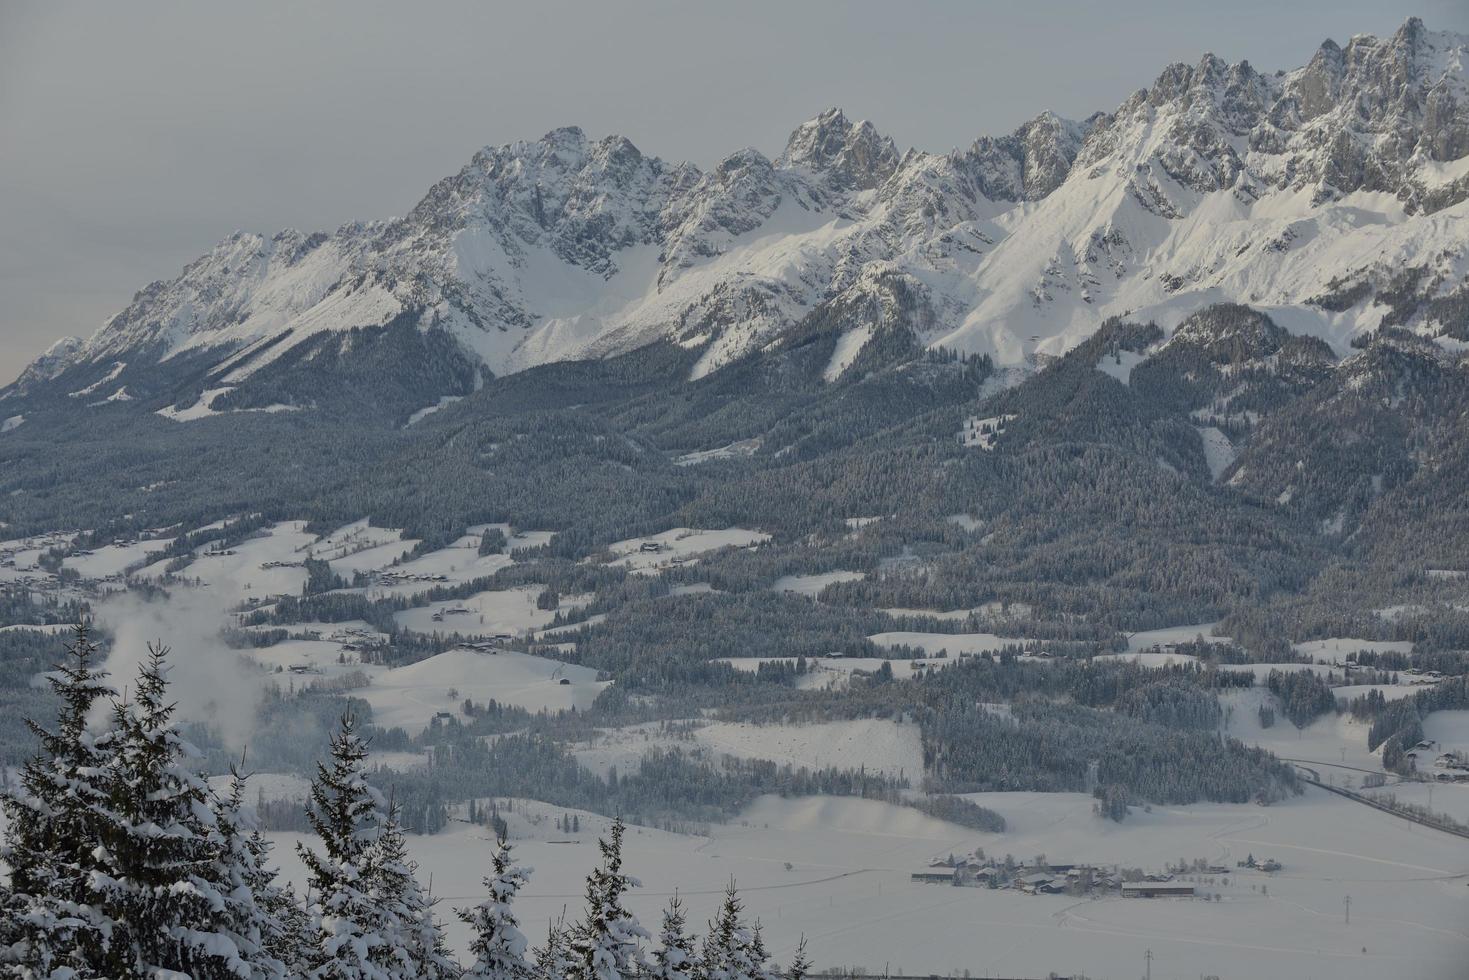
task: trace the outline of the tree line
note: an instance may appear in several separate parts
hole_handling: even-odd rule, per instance
[[[34,724],[41,748],[22,770],[20,785],[0,798],[8,820],[1,852],[7,871],[0,885],[0,964],[9,976],[87,979],[180,976],[206,980],[452,980],[803,980],[811,970],[802,943],[784,971],[770,961],[758,922],[748,923],[733,884],[702,942],[687,932],[683,906],[676,897],[666,909],[657,940],[625,906],[624,895],[639,882],[623,870],[621,818],[599,844],[602,862],[587,876],[585,909],[578,921],[553,923],[543,944],[531,950],[514,911],[514,899],[532,872],[513,861],[511,845],[502,836],[485,879],[486,898],[454,912],[472,931],[468,962],[456,962],[408,849],[397,806],[366,780],[367,747],[350,715],[343,717],[312,783],[308,820],[317,840],[297,845],[310,882],[303,898],[268,865],[271,847],[243,808],[247,777],[235,768],[226,790],[213,789],[187,765],[196,752],[180,732],[168,694],[166,647],[151,647],[127,698],[108,688],[88,627],[82,624],[50,684],[61,706],[53,729]],[[88,723],[100,706],[107,707],[106,725]]]

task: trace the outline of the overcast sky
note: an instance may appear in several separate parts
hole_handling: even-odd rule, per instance
[[[584,3],[171,3],[85,4],[0,1],[0,385],[60,335],[89,334],[151,280],[168,278],[233,230],[330,229],[350,219],[401,215],[437,178],[457,170],[479,146],[536,137],[559,125],[578,124],[594,136],[620,132],[649,154],[706,166],[744,145],[775,155],[793,126],[831,104],[873,122],[902,146],[946,151],[981,134],[1004,132],[1047,108],[1073,118],[1114,106],[1172,61],[1194,61],[1205,50],[1267,70],[1300,66],[1324,38],[1390,32],[1414,12],[1434,28],[1469,32],[1466,0],[1333,0],[1325,2],[1145,0],[1003,3]]]

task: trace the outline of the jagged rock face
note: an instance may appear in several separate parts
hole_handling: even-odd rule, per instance
[[[956,164],[970,172],[980,193],[994,201],[1032,201],[1042,199],[1060,186],[1070,171],[1090,127],[1097,117],[1085,123],[1070,122],[1048,112],[1025,124],[1006,137],[980,137],[967,151],[957,156]]]
[[[803,167],[826,176],[832,186],[838,189],[868,190],[878,186],[892,174],[899,160],[899,154],[892,140],[879,134],[870,122],[851,123],[839,109],[831,109],[796,129],[790,137],[780,162],[786,167]]]
[[[708,170],[649,157],[621,136],[592,140],[576,128],[557,129],[539,140],[483,149],[398,220],[347,225],[331,234],[233,235],[167,283],[153,283],[87,342],[54,351],[23,378],[22,386],[42,384],[66,365],[213,356],[218,383],[237,384],[317,333],[415,322],[420,330],[442,330],[474,361],[499,374],[547,361],[609,355],[665,338],[700,352],[696,376],[777,342],[821,304],[885,273],[899,273],[921,294],[919,340],[1019,365],[1075,347],[1113,315],[1176,326],[1195,310],[1225,300],[1263,307],[1292,331],[1318,334],[1344,353],[1352,336],[1389,324],[1437,336],[1469,333],[1454,322],[1469,284],[1469,247],[1461,230],[1469,195],[1468,38],[1428,31],[1414,19],[1390,38],[1324,44],[1303,69],[1271,76],[1207,55],[1194,64],[1174,64],[1113,112],[1075,123],[1046,112],[1006,136],[981,138],[953,153],[900,152],[877,128],[832,109],[796,128],[778,159],[742,149]]]
[[[1297,180],[1322,180],[1343,194],[1360,189],[1394,192],[1417,204],[1423,191],[1414,185],[1415,161],[1448,162],[1469,154],[1469,90],[1465,84],[1464,63],[1469,54],[1463,38],[1430,32],[1414,17],[1389,39],[1355,36],[1344,49],[1328,41],[1305,68],[1288,77],[1268,120],[1268,127],[1252,137],[1252,146],[1319,143],[1326,152],[1302,155]]]

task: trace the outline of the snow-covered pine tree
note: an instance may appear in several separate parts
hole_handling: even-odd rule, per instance
[[[229,790],[217,806],[221,830],[228,838],[231,828],[242,838],[230,848],[236,853],[244,883],[251,893],[260,916],[261,938],[265,953],[283,965],[286,977],[299,977],[306,971],[306,950],[311,941],[310,918],[295,894],[294,886],[288,883],[283,887],[277,882],[277,872],[268,863],[272,846],[257,827],[250,827],[248,836],[244,836],[243,800],[248,778],[232,768]]]
[[[228,885],[225,910],[239,932],[250,935],[258,952],[255,960],[259,977],[272,979],[293,976],[300,950],[289,945],[298,940],[299,921],[304,915],[277,884],[275,871],[264,864],[270,847],[256,828],[247,828],[243,805],[246,777],[233,768],[228,789],[215,803],[219,834],[217,843],[224,880]]]
[[[475,907],[457,910],[458,917],[474,931],[469,950],[474,959],[464,973],[464,977],[479,980],[524,980],[532,974],[532,967],[526,956],[527,944],[512,906],[516,895],[529,879],[532,869],[514,864],[511,856],[512,848],[508,840],[501,838],[493,859],[492,873],[483,879],[489,897]]]
[[[549,925],[547,939],[544,945],[534,951],[535,967],[532,975],[537,980],[565,980],[573,975],[576,966],[570,947],[570,938],[564,921],[558,921]]]
[[[98,700],[112,693],[105,683],[106,674],[95,666],[97,651],[88,623],[80,623],[65,660],[47,680],[62,703],[55,732],[27,720],[40,745],[39,754],[22,768],[18,787],[8,790],[1,801],[7,818],[6,840],[0,856],[9,870],[9,912],[4,961],[25,975],[44,976],[69,969],[84,977],[99,975],[105,927],[92,890],[92,874],[100,868],[96,848],[101,835],[113,744],[88,732],[88,718]]]
[[[293,884],[288,882],[275,899],[267,898],[267,907],[283,928],[274,942],[267,937],[267,950],[286,965],[288,975],[293,978],[304,977],[310,971],[318,936],[313,918],[297,895]],[[251,845],[263,859],[268,855],[270,846],[257,831],[251,838]]]
[[[738,899],[735,884],[731,881],[716,919],[710,922],[702,953],[702,967],[701,980],[755,980],[755,967],[751,955],[753,937],[741,920],[742,904]]]
[[[394,980],[390,941],[397,924],[379,905],[372,893],[371,860],[383,827],[383,798],[363,777],[366,745],[356,733],[354,720],[348,714],[331,740],[331,765],[320,764],[312,788],[308,818],[321,841],[324,854],[298,843],[298,851],[308,870],[312,902],[313,937],[306,976],[314,980]]]
[[[597,841],[604,861],[587,878],[587,907],[584,920],[574,928],[570,937],[570,950],[574,965],[567,980],[623,980],[638,975],[643,959],[641,941],[652,938],[622,903],[623,892],[641,883],[621,871],[624,823],[619,816],[614,822],[609,838]]]
[[[791,961],[784,974],[784,980],[805,980],[811,971],[811,963],[807,956],[806,949],[806,938],[802,934]]]
[[[697,964],[693,938],[685,933],[686,918],[681,900],[675,895],[663,913],[658,947],[652,954],[647,976],[653,980],[691,980],[697,973]]]
[[[781,980],[781,976],[777,966],[770,962],[769,955],[764,943],[762,927],[758,918],[750,932],[751,939],[748,949],[748,955],[754,980]]]
[[[99,904],[114,927],[102,961],[106,976],[186,975],[198,980],[283,977],[285,968],[264,951],[258,911],[237,861],[244,848],[236,827],[233,842],[225,841],[207,784],[181,761],[199,754],[180,734],[172,717],[175,705],[167,701],[167,648],[151,645],[137,677],[133,702],[115,704],[114,721],[118,745],[110,773],[108,806],[113,819],[103,824],[97,845],[104,866],[93,876]]]
[[[383,930],[387,960],[395,976],[408,980],[451,980],[460,976],[461,970],[448,954],[442,931],[433,914],[432,904],[426,897],[416,878],[417,866],[407,855],[405,837],[394,806],[390,806],[382,832],[368,859],[366,878],[371,884],[371,892],[382,913],[391,919],[391,928]]]

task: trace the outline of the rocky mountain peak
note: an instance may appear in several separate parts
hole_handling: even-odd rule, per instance
[[[776,162],[753,149],[737,150],[711,169],[667,164],[620,136],[590,137],[577,126],[481,150],[457,173],[441,180],[400,220],[344,226],[332,234],[234,235],[184,269],[176,279],[150,285],[88,342],[53,358],[99,365],[144,363],[185,349],[221,359],[261,346],[229,369],[242,377],[316,334],[402,322],[450,335],[470,359],[499,374],[550,361],[615,353],[668,337],[703,352],[696,375],[768,344],[825,302],[880,271],[909,276],[927,292],[922,340],[1020,365],[1073,348],[1112,315],[1180,323],[1194,308],[1224,300],[1284,311],[1277,323],[1330,340],[1336,351],[1383,321],[1368,308],[1390,306],[1394,324],[1421,331],[1458,320],[1469,293],[1469,248],[1446,211],[1469,199],[1469,92],[1464,81],[1469,39],[1410,22],[1390,38],[1322,44],[1305,68],[1269,75],[1211,54],[1164,68],[1152,87],[1079,123],[1045,111],[1004,135],[980,137],[962,151],[899,154],[892,140],[834,107],[797,127]],[[1224,345],[1230,356],[1287,357],[1292,350],[1267,323],[1241,313]],[[1341,200],[1360,190],[1385,192],[1368,200]]]
[[[803,167],[827,176],[834,186],[842,189],[865,190],[878,186],[894,172],[901,157],[891,139],[880,134],[870,122],[850,122],[840,108],[831,108],[794,129],[778,164],[784,167]]]
[[[971,174],[981,193],[991,200],[1002,201],[1038,200],[1050,194],[1066,179],[1095,117],[1085,123],[1076,123],[1048,111],[1023,124],[1007,136],[978,138],[967,150],[955,156],[956,164]]]

